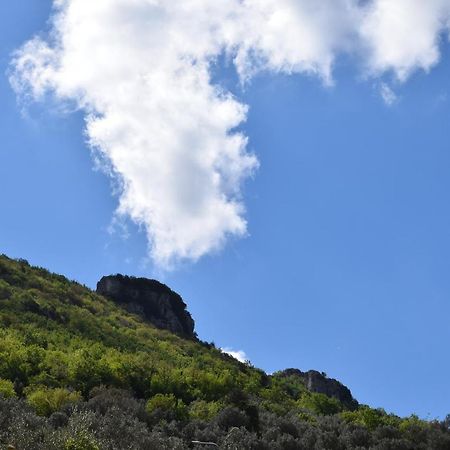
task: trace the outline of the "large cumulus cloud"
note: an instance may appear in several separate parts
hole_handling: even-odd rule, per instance
[[[33,38],[17,51],[12,62],[11,82],[18,94],[28,99],[45,99],[49,93],[58,101],[73,103],[85,113],[88,141],[110,175],[119,182],[118,213],[143,226],[148,236],[150,254],[159,266],[168,267],[183,259],[194,260],[221,247],[229,236],[246,235],[245,209],[241,195],[242,182],[254,172],[258,164],[256,157],[247,151],[247,137],[235,130],[246,120],[247,106],[211,82],[211,65],[224,52],[234,64],[243,82],[247,82],[260,70],[317,75],[324,83],[332,83],[332,70],[335,59],[342,53],[357,55],[367,76],[377,76],[390,70],[402,82],[416,69],[428,70],[439,61],[439,39],[448,30],[450,0],[377,0],[371,1],[339,0],[54,0],[50,34]]]

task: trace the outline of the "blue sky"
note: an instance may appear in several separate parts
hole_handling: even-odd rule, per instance
[[[195,319],[199,336],[220,346],[245,351],[253,364],[270,372],[288,367],[322,370],[346,384],[359,401],[403,415],[416,413],[423,417],[443,417],[450,412],[449,361],[450,278],[448,274],[450,250],[450,169],[448,76],[450,71],[449,46],[444,38],[440,44],[440,59],[427,73],[419,68],[401,83],[390,72],[376,77],[366,77],[354,55],[336,57],[333,73],[334,84],[327,86],[320,75],[263,70],[242,88],[231,62],[221,59],[214,68],[214,80],[251,109],[237,128],[249,138],[247,151],[258,156],[259,168],[242,183],[241,194],[246,210],[247,236],[232,235],[218,251],[213,245],[198,261],[184,260],[168,271],[161,267],[148,250],[147,223],[136,224],[129,215],[109,231],[121,195],[105,172],[96,170],[88,147],[83,111],[62,112],[54,100],[27,104],[24,113],[6,76],[13,52],[34,35],[48,28],[51,1],[18,1],[0,6],[0,103],[3,109],[0,118],[0,252],[46,267],[93,287],[100,276],[116,272],[159,278],[182,295]],[[383,82],[393,88],[397,99],[388,106],[379,93]]]

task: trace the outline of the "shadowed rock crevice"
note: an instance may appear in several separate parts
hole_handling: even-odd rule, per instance
[[[194,329],[195,323],[187,309],[185,304],[180,295],[171,290],[169,287],[155,280],[118,275],[104,276],[97,284],[97,293],[106,297],[119,304],[129,311],[138,315],[158,328],[162,329],[166,329],[174,333],[187,338],[197,338]]]

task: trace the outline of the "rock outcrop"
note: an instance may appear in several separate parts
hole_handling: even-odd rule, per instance
[[[131,312],[139,315],[145,320],[149,322],[158,328],[168,330],[183,337],[195,339],[196,335],[194,331],[194,321],[189,313],[186,309],[186,305],[180,296],[165,285],[155,280],[117,275],[103,277],[97,284],[97,293],[106,297],[116,302]]]
[[[303,372],[298,369],[286,369],[276,375],[283,377],[295,376],[302,379],[307,389],[312,392],[324,394],[330,397],[336,398],[338,400],[346,407],[350,409],[354,409],[358,406],[358,402],[353,397],[350,390],[344,385],[335,379],[328,378],[325,374],[314,370],[310,370],[306,372]]]

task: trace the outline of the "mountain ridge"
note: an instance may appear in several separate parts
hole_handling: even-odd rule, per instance
[[[198,448],[194,441],[209,441],[224,449],[331,449],[393,449],[398,450],[425,449],[448,450],[450,446],[449,420],[426,422],[414,416],[403,418],[357,403],[346,386],[316,371],[303,372],[298,369],[287,369],[270,375],[248,364],[242,363],[206,342],[180,336],[166,329],[157,328],[142,311],[128,311],[123,298],[116,302],[64,277],[30,265],[24,260],[14,260],[3,255],[0,259],[0,448],[31,450],[175,449]],[[152,286],[167,294],[169,287],[151,282]],[[148,289],[148,282],[128,277],[126,282],[143,283]],[[180,296],[182,311],[189,314]]]

